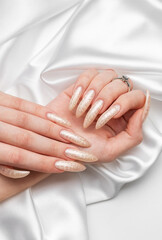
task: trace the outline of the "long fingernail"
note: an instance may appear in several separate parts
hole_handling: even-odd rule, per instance
[[[78,87],[77,87],[71,98],[69,105],[69,110],[72,111],[74,109],[78,102],[81,96],[82,92],[82,87],[80,86]]]
[[[79,160],[85,162],[94,162],[98,160],[98,159],[95,155],[87,153],[88,152],[85,152],[73,149],[66,149],[65,151],[65,155],[70,158],[72,159]]]
[[[66,140],[67,140],[73,143],[83,147],[90,147],[90,143],[84,138],[76,134],[66,130],[61,130],[60,133],[61,137],[65,139]]]
[[[77,163],[73,161],[67,161],[61,160],[63,161],[59,161],[55,162],[55,165],[57,169],[65,171],[74,172],[80,172],[85,170],[86,168],[85,166],[79,163]]]
[[[52,120],[50,121],[54,121],[53,122],[65,127],[71,127],[71,123],[67,120],[60,117],[52,113],[47,113],[47,119]]]
[[[0,174],[1,174],[7,177],[17,179],[17,178],[21,178],[25,177],[30,174],[30,171],[25,171],[19,170],[5,166],[0,165]]]
[[[103,106],[103,102],[104,104],[103,100],[99,100],[95,102],[95,103],[89,111],[86,116],[84,120],[83,127],[86,128],[91,125],[91,124],[95,119],[102,108]]]
[[[87,110],[91,103],[95,95],[95,91],[93,90],[89,90],[80,103],[77,108],[76,113],[76,117],[78,117],[82,116],[85,111]]]
[[[102,127],[113,117],[120,111],[120,105],[115,105],[109,109],[102,114],[98,120],[96,124],[96,129],[98,129]]]
[[[147,89],[146,93],[146,97],[145,104],[143,109],[142,118],[142,122],[144,122],[148,114],[150,107],[151,98],[150,95],[149,91]]]

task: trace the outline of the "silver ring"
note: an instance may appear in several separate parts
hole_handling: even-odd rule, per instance
[[[127,83],[128,88],[128,92],[132,91],[131,90],[131,86],[129,82],[129,78],[123,75],[122,77],[118,77],[113,79],[112,81],[115,80],[119,79],[120,80],[124,82],[126,85]]]

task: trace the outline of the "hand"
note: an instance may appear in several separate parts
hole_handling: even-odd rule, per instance
[[[83,121],[83,117],[77,119],[73,113],[68,110],[69,103],[74,91],[74,86],[71,86],[50,103],[48,105],[49,109],[54,109],[56,113],[60,116],[65,117],[71,121],[72,128],[77,130],[81,135],[86,137],[92,144],[91,147],[86,149],[87,151],[95,153],[98,157],[100,162],[106,162],[111,161],[130,148],[136,145],[142,141],[142,124],[144,120],[147,115],[149,108],[149,93],[146,97],[146,100],[141,91],[137,91],[135,94],[138,99],[137,93],[143,96],[144,98],[143,103],[140,99],[139,104],[140,108],[136,110],[131,110],[126,113],[121,117],[111,119],[108,124],[97,130],[94,129],[95,121],[90,123],[92,126],[85,130],[82,126]],[[25,182],[20,179],[15,183],[8,178],[3,178],[3,176],[0,176],[1,187],[2,185],[0,196],[0,202],[10,197],[27,188],[32,186],[50,175],[47,174],[32,172],[27,178]],[[88,70],[79,77],[82,85],[82,78],[86,77],[86,81],[93,78],[93,72],[99,78],[100,82],[98,80],[97,84],[100,84],[104,76],[107,80],[116,76],[114,72],[107,71],[102,73],[103,74],[98,74],[96,70]],[[130,107],[127,109],[134,109],[133,102],[130,102]],[[105,103],[109,102],[109,97],[105,97]],[[143,107],[144,101],[145,101],[145,105]],[[118,81],[119,84],[123,83]],[[114,90],[112,88],[112,93]]]
[[[114,80],[112,83],[112,79],[118,77],[114,71],[110,70],[99,73],[94,69],[90,69],[83,73],[78,79],[75,85],[67,89],[62,93],[48,105],[51,109],[55,109],[56,113],[63,117],[66,116],[71,122],[74,129],[82,136],[89,140],[92,146],[85,150],[96,155],[100,162],[108,162],[113,160],[126,151],[140,143],[142,140],[142,124],[149,110],[149,101],[150,97],[147,91],[147,98],[142,91],[136,90],[129,92],[126,84],[125,84],[120,80]],[[111,109],[115,106],[117,106],[112,115],[108,114],[106,121],[102,119],[106,111]],[[93,110],[95,105],[98,100],[102,100],[102,104],[95,111]],[[76,118],[74,114],[68,110],[68,107],[72,110],[77,106],[76,115],[81,118]],[[99,113],[101,115],[97,122],[98,131],[94,127],[96,123],[95,119]],[[83,129],[82,125],[84,116],[84,127],[91,125],[87,130]],[[90,90],[95,90],[90,92],[86,93]],[[132,89],[132,83],[130,80],[131,87]],[[91,106],[90,110],[87,108]],[[81,86],[81,89],[77,89]],[[70,101],[70,107],[68,105]],[[88,109],[88,113],[85,111]]]
[[[28,171],[19,171],[15,169],[13,171],[12,167],[50,173],[58,173],[62,172],[62,168],[59,166],[65,165],[65,160],[69,160],[63,170],[83,171],[85,168],[82,164],[74,162],[68,153],[72,150],[75,154],[75,158],[84,161],[94,161],[96,160],[95,156],[79,151],[77,147],[69,145],[70,142],[83,147],[87,147],[90,145],[88,141],[75,133],[70,128],[70,122],[57,116],[51,109],[14,97],[4,93],[0,92],[0,165],[0,173],[13,178],[18,178],[27,176],[30,172]]]

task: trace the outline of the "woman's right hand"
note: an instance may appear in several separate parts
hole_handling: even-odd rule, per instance
[[[60,118],[49,108],[0,92],[0,172],[1,174],[15,178],[23,177],[29,174],[29,171],[21,171],[13,170],[12,168],[24,169],[48,173],[59,173],[63,171],[81,171],[86,168],[83,164],[73,161],[73,159],[87,162],[96,161],[96,157],[91,154],[85,153],[69,143],[73,143],[76,145],[84,147],[89,147],[90,145],[88,141],[76,134],[70,127],[70,123],[66,120]],[[72,159],[69,150],[73,151]]]
[[[107,70],[99,72],[95,69],[88,69],[79,76],[75,84],[71,86],[63,92],[55,99],[47,105],[52,109],[55,109],[56,113],[63,117],[66,116],[70,121],[74,129],[82,136],[89,140],[92,146],[88,148],[85,151],[95,154],[98,158],[98,162],[102,163],[112,161],[130,149],[141,143],[143,139],[142,130],[143,123],[149,111],[150,97],[148,90],[146,95],[140,90],[136,90],[128,91],[128,85],[119,79],[114,70]],[[129,78],[129,83],[131,90],[133,84]],[[60,103],[61,105],[61,112],[60,109]],[[103,104],[98,104],[98,102]]]

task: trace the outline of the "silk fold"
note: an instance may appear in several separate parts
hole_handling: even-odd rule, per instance
[[[45,105],[55,97],[64,89],[72,84],[80,73],[90,67],[94,67],[101,71],[105,69],[113,68],[120,75],[124,74],[132,79],[135,89],[149,90],[152,98],[151,109],[143,128],[144,138],[142,143],[118,158],[114,162],[88,166],[86,171],[82,173],[66,173],[59,175],[53,175],[31,188],[4,202],[0,206],[0,240],[15,240],[19,239],[28,240],[89,240],[86,217],[86,205],[110,199],[116,196],[124,184],[134,181],[143,176],[159,157],[162,147],[162,126],[161,122],[162,116],[162,33],[161,29],[162,23],[162,2],[158,0],[109,0],[61,0],[57,1],[47,0],[26,1],[22,0],[0,0],[0,27],[1,31],[0,42],[0,87],[1,91],[41,104]]]

